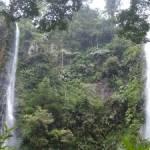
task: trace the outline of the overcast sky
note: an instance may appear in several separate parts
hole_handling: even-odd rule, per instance
[[[89,6],[92,8],[97,8],[103,10],[105,6],[105,0],[93,0],[92,4]],[[130,0],[121,0],[121,8],[124,9],[129,8],[130,4]]]
[[[97,8],[103,10],[105,6],[105,0],[93,0],[92,4],[89,6],[92,8]],[[130,3],[130,0],[120,0],[122,1],[121,4],[122,2],[122,7],[120,8],[124,9],[128,8]],[[7,6],[9,4],[9,0],[1,0],[6,3]]]
[[[92,1],[90,5],[90,7],[93,9],[97,9],[95,8],[102,10],[104,9],[105,5],[105,0],[90,0]],[[121,0],[121,9],[125,9],[129,8],[130,4],[130,0]],[[11,0],[1,0],[7,5],[9,5],[9,1]]]
[[[9,0],[2,0],[7,6],[9,4]]]

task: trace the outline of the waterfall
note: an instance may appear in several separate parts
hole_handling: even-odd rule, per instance
[[[147,43],[146,43],[144,48],[146,60],[146,76],[147,80],[146,78],[145,94],[146,101],[145,104],[146,108],[145,106],[145,117],[146,121],[145,124],[144,135],[145,139],[150,139],[150,42],[149,42]],[[150,38],[150,31],[147,36],[147,38]]]
[[[19,28],[17,22],[16,24],[15,41],[14,48],[11,65],[11,69],[8,75],[9,83],[7,88],[7,92],[6,94],[7,98],[6,101],[7,99],[6,108],[6,123],[8,127],[9,128],[13,128],[15,123],[14,109],[15,105],[15,87],[16,75],[17,63],[18,57],[19,41],[19,37],[20,33]],[[10,146],[15,144],[15,139],[16,141],[15,134],[16,133],[13,133],[12,138],[11,137],[9,141],[7,141],[7,145],[11,145]]]

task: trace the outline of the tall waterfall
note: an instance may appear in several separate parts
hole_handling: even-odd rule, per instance
[[[147,80],[146,78],[145,94],[146,99],[145,106],[146,106],[145,111],[146,118],[145,127],[144,135],[145,139],[150,139],[150,42],[149,42],[145,44],[145,49],[144,47],[145,52],[146,62],[146,76]],[[150,38],[150,31],[147,36],[147,38]]]
[[[8,128],[12,128],[14,127],[15,119],[14,113],[15,99],[15,87],[16,75],[17,63],[18,57],[19,41],[19,37],[20,33],[17,22],[16,24],[15,41],[14,49],[13,54],[13,56],[11,64],[11,69],[8,75],[9,80],[9,84],[8,84],[6,96],[7,96],[6,113],[6,123],[8,127]],[[14,144],[16,139],[15,138],[15,134],[14,132],[12,138],[8,141],[8,145],[12,145]]]

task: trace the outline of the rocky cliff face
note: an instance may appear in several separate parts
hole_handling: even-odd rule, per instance
[[[6,23],[5,18],[6,17],[0,16],[0,127],[2,130],[2,124],[3,124],[5,119],[6,101],[6,91],[8,80],[8,72],[10,69],[9,65],[11,62],[11,58],[13,54],[12,51],[13,51],[14,31],[14,25],[12,23],[8,24]]]

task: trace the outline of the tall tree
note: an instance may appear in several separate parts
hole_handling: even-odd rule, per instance
[[[149,29],[149,24],[147,20],[147,19],[149,15],[149,11],[150,1],[148,0],[131,0],[131,2],[130,9],[122,11],[119,16],[118,18],[118,22],[120,27],[120,32],[119,30],[120,35],[125,37],[126,38],[131,40],[136,43],[141,43],[145,37],[146,34]]]

